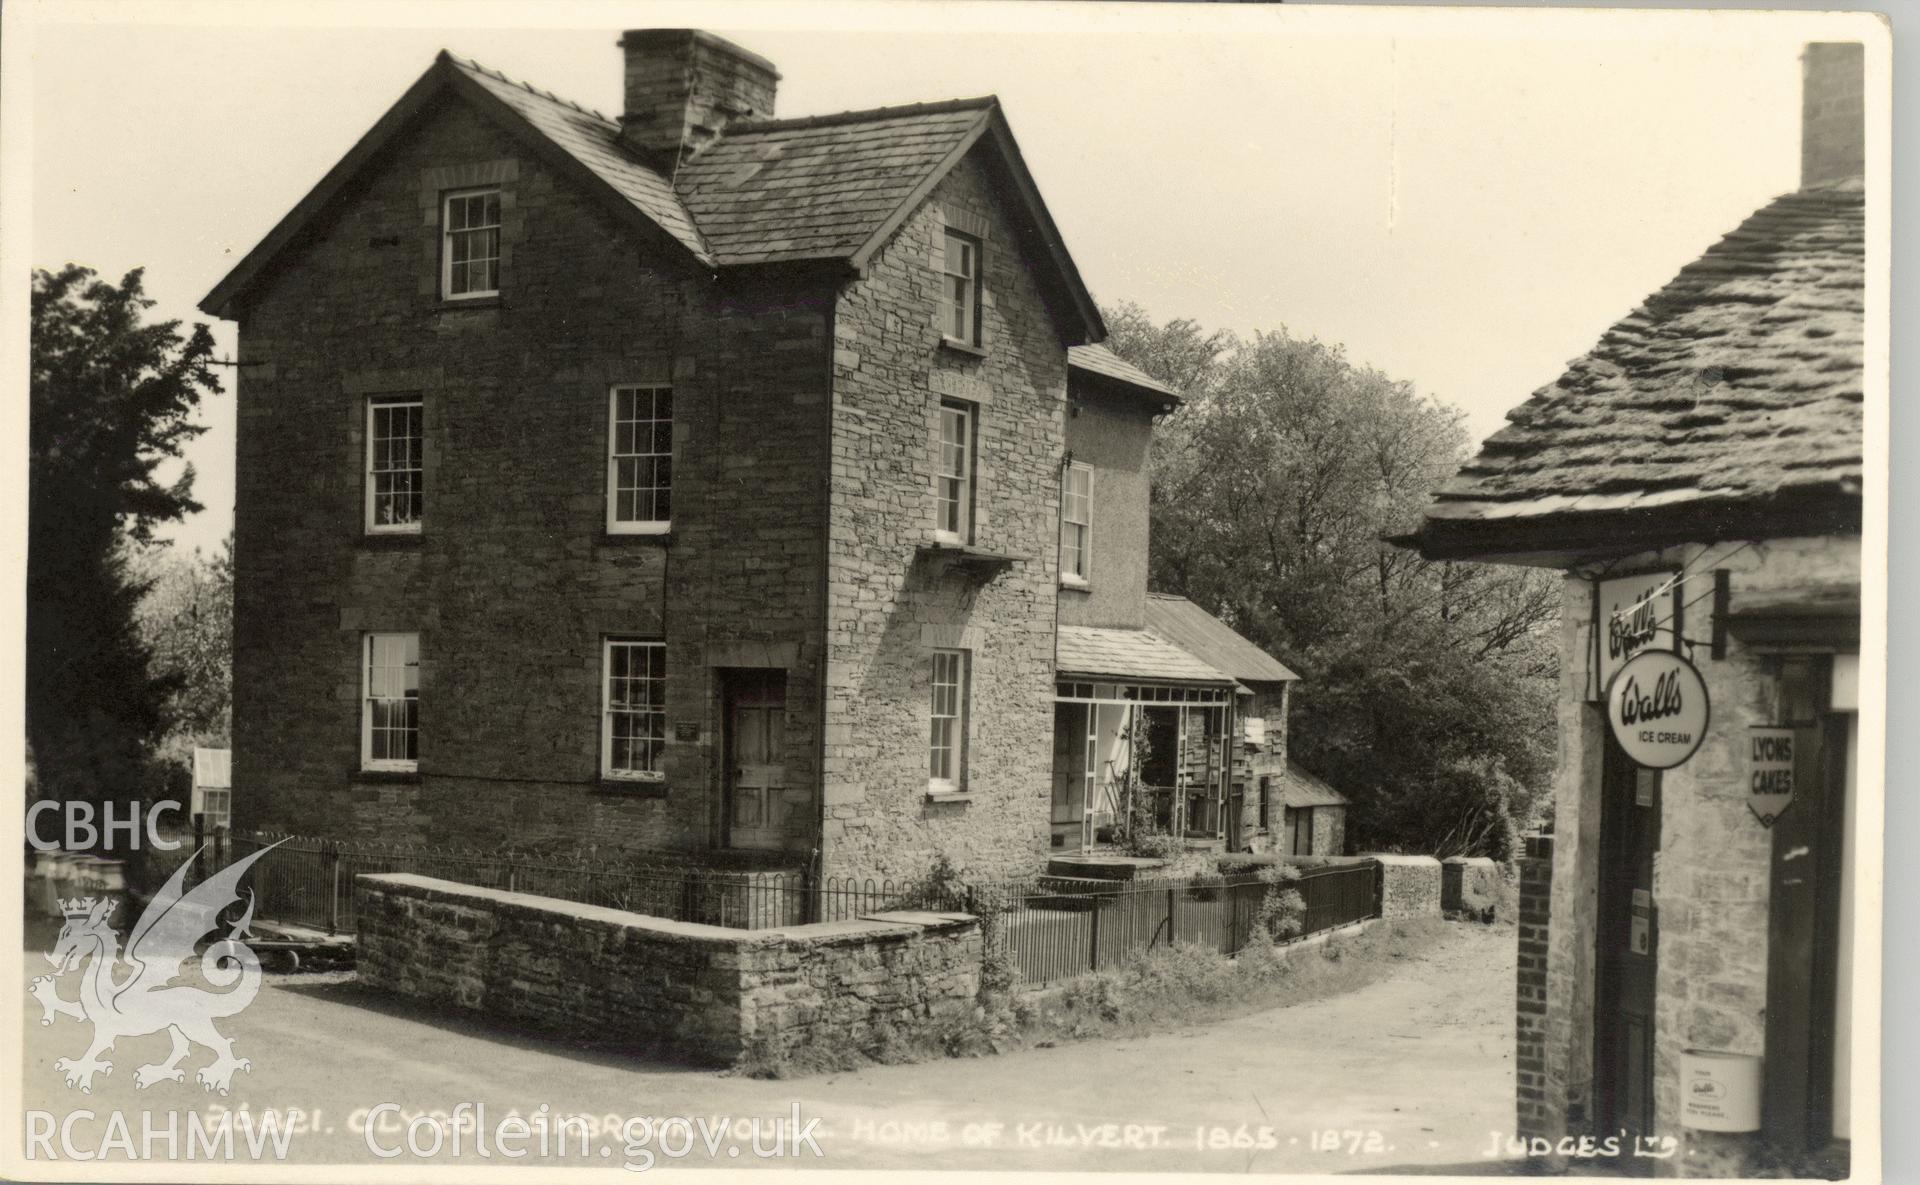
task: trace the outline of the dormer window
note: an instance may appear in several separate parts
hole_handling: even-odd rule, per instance
[[[948,227],[945,232],[942,301],[942,335],[948,340],[972,348],[980,347],[979,320],[980,298],[980,239]]]
[[[443,198],[442,223],[442,297],[451,301],[498,295],[499,289],[501,231],[501,190],[494,188],[452,191]]]

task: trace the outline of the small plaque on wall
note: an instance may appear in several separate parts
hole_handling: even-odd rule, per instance
[[[699,722],[682,721],[674,723],[673,728],[675,742],[686,743],[698,743],[701,736],[701,728]]]

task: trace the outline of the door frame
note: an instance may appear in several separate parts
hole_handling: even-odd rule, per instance
[[[1658,989],[1659,909],[1650,875],[1647,879],[1647,964],[1642,968],[1631,965],[1634,895],[1639,886],[1638,853],[1629,842],[1636,809],[1648,812],[1642,825],[1651,829],[1649,863],[1660,848],[1664,783],[1661,771],[1642,768],[1627,755],[1609,731],[1604,734],[1599,791],[1600,830],[1597,856],[1593,1022],[1592,1026],[1593,1130],[1612,1134],[1623,1129],[1641,1137],[1656,1134],[1655,994]],[[1648,998],[1640,1061],[1641,1115],[1625,1114],[1631,1095],[1627,1068],[1631,1063],[1625,1005],[1629,976],[1644,977]],[[1620,1164],[1633,1175],[1651,1175],[1651,1160],[1621,1158]],[[1650,777],[1650,803],[1638,802],[1641,776]]]
[[[775,685],[779,687],[784,727],[790,671],[779,667],[716,667],[720,713],[719,822],[719,846],[724,849],[746,851],[780,851],[786,848],[785,842],[773,847],[736,847],[733,834],[735,779],[735,706],[742,694],[750,690],[764,690]],[[782,754],[788,750],[783,738]]]

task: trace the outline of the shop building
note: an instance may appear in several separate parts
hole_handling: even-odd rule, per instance
[[[1622,1170],[1684,1176],[1743,1176],[1774,1163],[1825,1175],[1844,1174],[1855,1112],[1849,1086],[1857,1041],[1851,1018],[1856,904],[1864,898],[1854,826],[1858,801],[1864,364],[1863,46],[1815,43],[1804,52],[1803,184],[1760,209],[1605,334],[1595,349],[1527,401],[1435,497],[1416,533],[1400,541],[1433,558],[1529,564],[1565,572],[1555,813],[1550,836],[1530,837],[1523,881],[1517,1075],[1522,1136],[1615,1138]]]

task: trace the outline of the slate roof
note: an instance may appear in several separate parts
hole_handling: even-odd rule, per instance
[[[1185,597],[1161,593],[1149,593],[1146,606],[1146,623],[1150,629],[1217,670],[1238,681],[1254,683],[1296,681],[1298,676],[1275,658]]]
[[[1156,634],[1143,630],[1062,625],[1057,630],[1056,670],[1058,674],[1169,682],[1223,684],[1233,682],[1230,677]]]
[[[1072,346],[1068,352],[1069,369],[1103,377],[1160,397],[1161,402],[1184,403],[1182,394],[1126,361],[1102,343]]]
[[[721,140],[681,165],[674,186],[711,245],[721,266],[851,257],[869,242],[947,158],[970,147],[983,131],[995,100],[989,97],[808,118],[744,122],[730,125]]]
[[[203,311],[225,318],[278,256],[414,116],[448,89],[488,109],[515,135],[612,206],[614,215],[644,223],[704,268],[839,261],[858,272],[942,177],[979,141],[988,140],[995,184],[1014,208],[1012,222],[1029,270],[1072,343],[1105,337],[1105,326],[1044,203],[995,98],[986,97],[793,119],[739,121],[669,177],[620,143],[618,121],[443,50],[433,65],[301,202],[199,303]]]
[[[665,177],[632,156],[618,144],[619,124],[603,115],[523,83],[473,61],[450,56],[446,59],[460,72],[507,105],[535,129],[597,175],[705,263],[715,262],[692,217]]]
[[[1296,808],[1348,805],[1349,800],[1342,794],[1293,761],[1288,760],[1286,776],[1280,781],[1281,801],[1285,807]]]
[[[1689,516],[1701,531],[1707,515],[1744,505],[1834,505],[1851,501],[1857,522],[1863,448],[1864,191],[1856,180],[1786,194],[1759,210],[1611,329],[1558,379],[1508,414],[1508,422],[1437,494],[1418,533],[1405,539],[1432,554],[1467,555],[1447,540],[1469,538],[1476,526],[1511,531],[1526,519],[1572,525],[1591,515]],[[1481,530],[1478,555],[1500,552],[1500,537]]]

